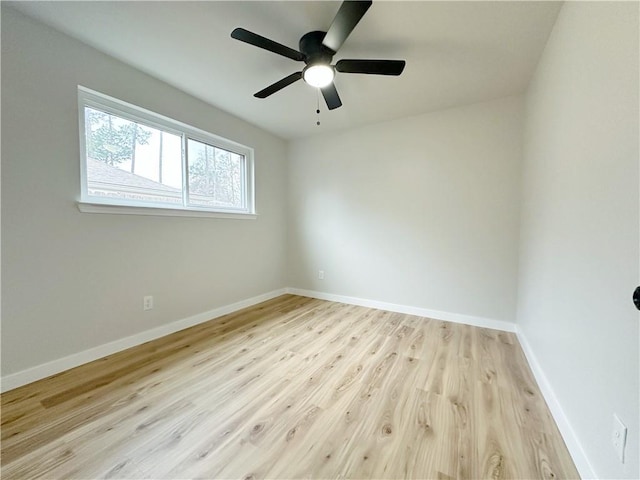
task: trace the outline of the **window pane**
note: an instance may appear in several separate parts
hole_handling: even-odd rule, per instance
[[[85,106],[87,187],[89,196],[102,197],[132,201],[177,205],[182,205],[182,178],[181,137],[176,135]]]
[[[245,156],[188,138],[188,166],[189,200],[190,205],[206,207],[215,207],[227,209],[246,209],[244,186],[245,181]]]

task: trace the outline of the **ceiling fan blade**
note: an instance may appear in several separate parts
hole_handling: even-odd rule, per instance
[[[298,51],[252,32],[242,28],[237,28],[232,31],[231,36],[233,38],[286,57],[298,61],[303,61],[305,57],[302,53]]]
[[[403,60],[359,60],[343,59],[336,63],[335,68],[338,72],[349,73],[367,74],[388,75],[398,76],[403,72],[406,62]]]
[[[296,72],[280,80],[260,91],[254,94],[254,97],[261,98],[265,98],[275,93],[298,80],[302,78],[302,72]]]
[[[372,0],[360,1],[345,0],[342,4],[323,40],[323,45],[336,52],[341,46],[372,4]]]
[[[341,101],[334,83],[332,83],[325,87],[321,88],[322,93],[328,108],[330,110],[336,109],[342,105]]]

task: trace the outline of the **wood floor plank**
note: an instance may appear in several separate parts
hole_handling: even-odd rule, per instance
[[[514,334],[395,313],[289,295],[282,296],[2,394],[2,475],[6,479],[43,478],[421,478],[579,478]]]

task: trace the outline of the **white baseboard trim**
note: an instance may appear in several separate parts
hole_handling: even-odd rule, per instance
[[[510,332],[515,332],[515,324],[511,322],[487,318],[447,312],[427,309],[419,307],[408,306],[391,303],[340,295],[294,288],[287,288],[286,292],[292,294],[336,302],[349,304],[413,315],[457,323]]]
[[[564,410],[557,398],[554,391],[524,334],[520,328],[516,327],[516,334],[544,398],[564,440],[566,445],[582,479],[593,479],[600,478],[596,474],[577,436],[564,412]]]
[[[538,361],[523,333],[515,323],[481,317],[432,310],[421,308],[340,295],[294,288],[287,288],[286,292],[292,294],[325,300],[414,315],[475,326],[511,332],[515,332],[542,393],[582,479],[593,479],[598,478],[593,469],[551,386]]]
[[[583,479],[598,478],[583,449],[530,345],[521,329],[511,322],[481,317],[459,314],[354,297],[288,287],[273,291],[179,320],[114,341],[0,378],[0,392],[4,392],[141,344],[277,297],[286,293],[336,302],[373,308],[441,320],[516,333],[536,380],[580,474]]]
[[[286,293],[286,289],[282,288],[260,295],[179,320],[86,350],[2,377],[0,384],[0,392],[4,392],[98,359],[141,344],[196,325],[277,297]]]
[[[427,309],[347,296],[294,288],[283,288],[260,295],[176,321],[92,348],[2,377],[0,381],[0,392],[4,392],[118,352],[239,310],[251,306],[287,293],[308,297],[402,313],[458,323],[511,332],[515,332],[515,323],[487,318]]]

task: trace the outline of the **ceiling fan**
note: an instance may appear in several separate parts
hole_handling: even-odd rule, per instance
[[[309,85],[320,88],[329,110],[340,107],[342,103],[334,83],[335,72],[399,76],[405,67],[405,60],[364,60],[342,59],[334,65],[330,65],[333,57],[372,4],[371,0],[364,1],[344,0],[327,32],[321,31],[311,31],[302,36],[299,42],[299,51],[242,28],[235,28],[231,34],[233,38],[294,60],[303,62],[307,65],[300,71],[293,73],[253,95],[258,98],[265,98],[301,79],[305,80]]]

